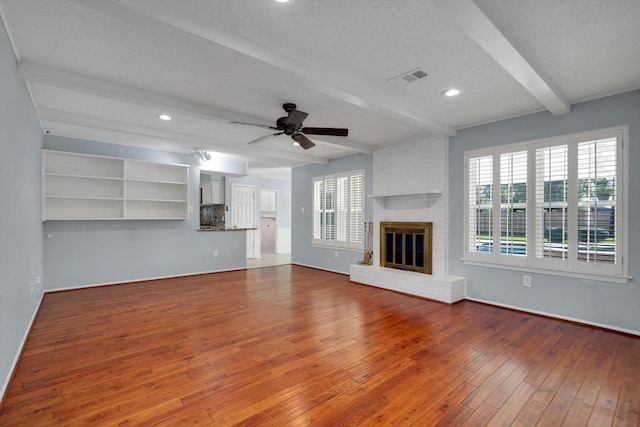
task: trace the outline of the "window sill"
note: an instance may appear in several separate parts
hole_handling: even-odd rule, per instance
[[[592,274],[555,270],[535,268],[528,266],[523,266],[500,264],[491,263],[461,259],[462,262],[466,265],[499,269],[525,272],[542,274],[580,279],[594,281],[607,282],[621,284],[627,284],[632,277],[630,276],[617,276]]]

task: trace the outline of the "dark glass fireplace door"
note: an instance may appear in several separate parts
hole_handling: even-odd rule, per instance
[[[387,230],[385,233],[385,266],[387,267],[420,272],[425,272],[425,240],[424,233],[411,231],[397,231]]]

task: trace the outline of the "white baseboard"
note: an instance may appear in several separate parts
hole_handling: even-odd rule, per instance
[[[615,331],[633,335],[640,336],[640,331],[632,330],[590,321],[546,312],[538,310],[524,308],[507,304],[498,303],[468,296],[464,299],[489,305],[501,307],[534,314],[542,315],[548,317],[555,318],[596,327]]]
[[[7,376],[4,381],[0,390],[0,403],[2,403],[4,399],[6,393],[11,379],[16,368],[23,350],[25,344],[31,331],[33,324],[38,313],[44,297],[45,291],[40,294],[39,300],[32,315],[27,328],[24,334],[13,361]]]
[[[133,283],[156,280],[181,277],[185,277],[206,274],[245,270],[246,266],[240,268],[236,268],[216,270],[181,274],[145,278],[130,280],[122,280],[120,281],[81,285],[65,287],[48,289],[44,291],[45,293],[52,292],[58,292],[63,291],[105,286],[116,285],[127,283]]]
[[[348,272],[338,271],[320,267],[313,265],[309,265],[298,263],[296,263],[292,262],[291,264],[315,269],[318,270],[326,271],[334,273],[336,273],[344,275],[349,275],[349,273]]]

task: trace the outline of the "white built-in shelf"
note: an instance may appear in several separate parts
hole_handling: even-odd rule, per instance
[[[378,201],[384,206],[386,206],[387,201],[392,198],[399,197],[416,197],[421,199],[428,208],[431,204],[438,196],[442,194],[442,191],[434,189],[435,190],[427,190],[420,192],[413,191],[403,192],[383,193],[379,193],[368,195],[369,198],[372,198]]]
[[[188,218],[188,165],[163,164],[134,160],[96,156],[82,154],[43,150],[43,220],[85,220],[142,219],[173,219],[180,220]]]

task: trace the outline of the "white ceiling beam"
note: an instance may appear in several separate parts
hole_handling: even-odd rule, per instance
[[[308,87],[320,93],[365,109],[379,113],[403,122],[418,126],[431,132],[449,136],[457,134],[452,126],[420,113],[413,108],[400,103],[394,98],[337,74],[320,64],[308,64],[273,49],[237,35],[218,30],[203,20],[166,4],[151,0],[114,0],[96,3],[84,0],[81,4],[105,10],[108,4],[118,5],[146,17],[199,38],[222,46],[290,73],[296,77],[303,80]]]
[[[327,163],[326,159],[302,153],[295,153],[273,150],[275,149],[255,146],[245,148],[235,143],[213,138],[206,138],[183,133],[158,129],[95,117],[44,108],[36,108],[36,118],[43,121],[64,123],[72,125],[88,127],[102,130],[158,139],[191,144],[195,147],[202,147],[214,151],[219,150],[229,154],[238,155],[253,160],[257,160],[265,162],[269,159],[278,159],[293,160],[302,164],[311,163],[322,164]]]
[[[263,123],[263,119],[208,105],[193,102],[107,81],[57,68],[28,62],[18,63],[18,74],[24,80],[31,83],[36,83],[93,95],[168,112],[186,114],[218,123],[227,123],[231,121],[250,123]],[[316,144],[351,150],[352,152],[371,154],[374,147],[351,140],[339,141],[331,139],[326,141],[322,136],[316,137],[311,137]]]
[[[40,64],[21,61],[18,65],[18,73],[21,78],[29,82],[39,83],[55,87],[93,95],[175,113],[183,113],[219,123],[226,123],[230,121],[249,122],[262,122],[263,119],[229,110],[185,100],[108,81]]]
[[[324,146],[350,150],[355,153],[371,154],[374,150],[374,146],[367,145],[362,143],[356,142],[347,138],[337,137],[318,136],[314,135],[307,135],[316,145],[320,145]],[[320,138],[329,138],[327,139],[318,139]]]
[[[558,91],[553,89],[552,84],[538,72],[524,54],[524,49],[515,47],[518,45],[516,38],[506,33],[506,29],[500,30],[496,24],[499,20],[488,6],[482,9],[472,0],[434,0],[438,5],[458,27],[483,49],[550,112],[555,115],[564,114],[570,112],[570,105]]]

